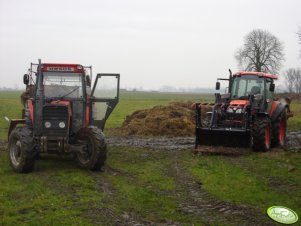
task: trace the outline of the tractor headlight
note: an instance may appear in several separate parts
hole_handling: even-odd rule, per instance
[[[60,122],[59,125],[59,127],[63,129],[64,127],[65,129],[66,124],[65,126],[65,122]]]
[[[227,111],[227,113],[233,113],[234,112],[232,108],[228,108]]]
[[[46,129],[47,128],[50,128],[51,127],[51,123],[48,121],[46,121],[44,125]]]
[[[239,107],[236,111],[237,114],[240,114],[244,113],[244,109],[240,108]]]

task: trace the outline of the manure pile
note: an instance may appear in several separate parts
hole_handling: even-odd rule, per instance
[[[186,102],[173,102],[167,105],[163,106],[156,106],[150,109],[138,110],[131,114],[132,115],[127,116],[122,126],[118,129],[120,134],[126,136],[165,136],[174,137],[189,136],[193,136],[195,131],[195,111],[193,107],[192,108],[193,103],[191,100]]]

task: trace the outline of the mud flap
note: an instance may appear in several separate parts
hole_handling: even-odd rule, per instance
[[[236,130],[216,129],[200,128],[196,128],[196,139],[195,148],[197,148],[199,144],[200,145],[220,146],[237,147],[250,147],[251,141],[250,131],[242,130]]]

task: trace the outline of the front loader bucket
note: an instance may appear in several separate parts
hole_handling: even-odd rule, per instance
[[[234,130],[218,129],[200,128],[196,128],[196,139],[195,148],[197,148],[199,144],[200,145],[220,146],[235,147],[250,147],[250,133],[249,131],[241,130]]]

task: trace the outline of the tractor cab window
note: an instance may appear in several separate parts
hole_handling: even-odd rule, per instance
[[[44,94],[46,98],[81,98],[83,97],[82,82],[82,75],[79,73],[71,73],[45,72],[43,76]]]
[[[264,89],[264,79],[256,76],[250,75],[246,75],[244,76],[236,77],[233,82],[232,86],[231,95],[231,99],[248,99],[249,94],[250,95],[261,94],[265,94],[263,93]]]

